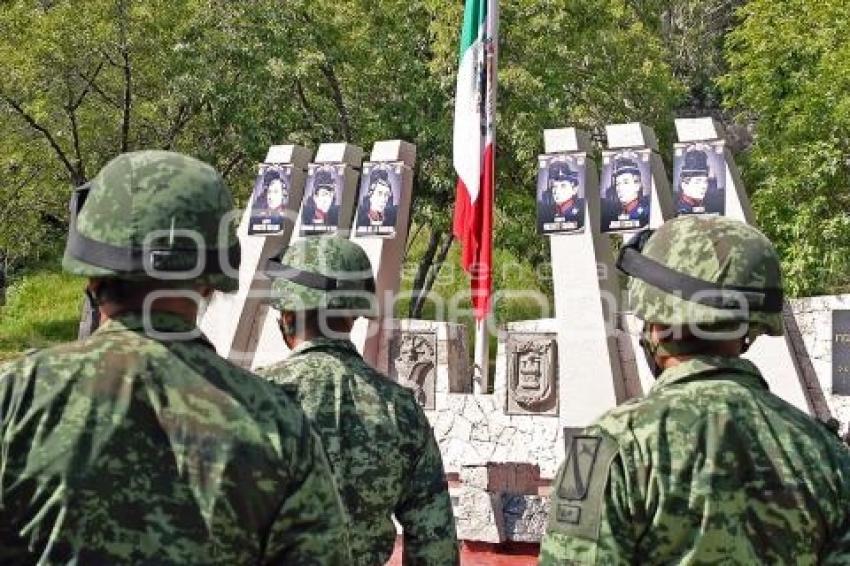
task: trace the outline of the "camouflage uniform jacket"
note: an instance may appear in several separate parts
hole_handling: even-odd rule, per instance
[[[286,360],[259,373],[283,385],[298,398],[320,434],[341,491],[342,500],[352,519],[351,540],[355,564],[373,565],[384,564],[391,555],[396,537],[396,530],[391,518],[393,512],[403,528],[405,564],[452,565],[458,561],[455,526],[440,453],[426,416],[409,390],[395,383],[365,363],[351,342],[321,338],[300,344]]]
[[[0,563],[159,564],[349,564],[349,549],[345,515],[320,442],[305,416],[282,390],[220,358],[203,338],[187,341],[155,340],[145,335],[140,315],[125,315],[109,321],[90,338],[34,353],[0,368]],[[154,314],[150,321],[161,332],[188,332],[195,327],[172,315]]]
[[[695,358],[663,372],[648,396],[613,409],[571,442],[566,459],[553,483],[551,516],[542,547],[541,564],[850,564],[850,453],[828,429],[769,392],[756,366],[744,359],[707,356]]]

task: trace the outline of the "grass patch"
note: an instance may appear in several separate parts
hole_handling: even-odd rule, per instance
[[[40,348],[75,339],[77,335],[84,279],[63,273],[56,265],[44,264],[19,275],[7,292],[7,304],[0,308],[0,362],[13,358],[29,348]],[[498,291],[493,311],[498,324],[520,320],[530,320],[553,316],[554,311],[549,271],[534,266],[505,250],[496,249],[494,256],[494,288]],[[467,326],[470,349],[473,345],[474,327],[469,296],[469,277],[460,267],[460,248],[455,242],[431,292],[433,299],[426,302],[421,318],[462,323]],[[422,230],[413,245],[407,261],[403,267],[401,287],[402,294],[410,292],[417,267],[427,245],[429,236],[426,230]],[[410,299],[404,298],[397,303],[395,317],[407,319]],[[491,359],[496,355],[497,336],[490,336]]]
[[[493,310],[495,321],[500,325],[510,322],[554,317],[554,301],[551,278],[551,269],[548,264],[535,266],[504,249],[494,249],[494,270],[493,275],[495,292]],[[473,355],[475,326],[469,297],[470,279],[461,267],[459,243],[454,242],[451,249],[422,310],[421,319],[450,321],[466,325],[469,349],[469,356]],[[426,250],[430,234],[424,228],[413,243],[403,268],[400,289],[403,297],[396,304],[394,316],[400,319],[409,318],[410,294],[418,265]],[[491,334],[489,338],[489,353],[493,372],[498,340],[498,336]]]
[[[42,348],[75,339],[78,329],[84,279],[58,271],[56,267],[40,267],[23,274],[7,290],[6,305],[0,308],[0,362],[13,358],[29,348]]]
[[[554,302],[551,284],[551,270],[548,265],[535,266],[504,249],[494,249],[493,274],[495,295],[493,310],[497,323],[554,317]],[[460,245],[455,241],[429,295],[435,299],[426,301],[420,318],[428,320],[448,320],[452,322],[471,323],[472,319],[469,291],[470,279],[460,266]],[[430,234],[424,228],[413,243],[402,271],[401,289],[402,297],[396,304],[395,318],[408,318],[410,300],[409,296],[418,265],[425,252]]]

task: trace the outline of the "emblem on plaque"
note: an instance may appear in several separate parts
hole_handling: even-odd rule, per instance
[[[435,404],[436,334],[432,332],[402,332],[394,339],[390,353],[390,374],[398,383],[412,390],[417,401],[425,410],[435,410]]]
[[[507,413],[512,414],[557,414],[557,348],[555,336],[550,334],[511,335],[508,340],[508,380]]]

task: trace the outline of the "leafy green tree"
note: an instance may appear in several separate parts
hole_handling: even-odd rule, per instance
[[[368,147],[378,139],[403,138],[418,144],[414,213],[415,226],[428,226],[428,241],[414,288],[428,290],[448,255],[455,176],[451,164],[451,141],[458,35],[463,4],[441,0],[387,0],[377,3],[364,0],[249,0],[237,3],[220,0],[52,0],[15,0],[0,7],[0,73],[7,78],[0,86],[0,125],[7,134],[0,142],[0,216],[15,220],[0,227],[0,254],[15,261],[52,251],[65,229],[67,200],[71,187],[84,182],[118,152],[154,146],[188,152],[216,165],[243,197],[249,186],[254,163],[262,159],[268,145],[287,141],[314,146],[323,141],[346,140]],[[557,6],[538,0],[513,0],[502,2],[497,221],[497,244],[538,262],[546,257],[545,241],[534,232],[535,156],[542,151],[543,128],[573,125],[591,130],[601,142],[604,123],[638,120],[657,125],[663,141],[669,142],[672,126],[669,117],[685,90],[674,75],[660,31],[661,8],[622,0],[572,0]]]
[[[83,183],[117,153],[145,147],[181,148],[208,158],[215,154],[228,134],[214,129],[218,106],[190,83],[213,79],[213,68],[200,75],[202,68],[181,53],[192,22],[201,12],[201,3],[156,1],[143,3],[123,0],[112,2],[5,2],[0,19],[0,72],[6,78],[0,86],[0,123],[5,134],[0,143],[0,186],[4,189],[2,214],[15,221],[3,225],[14,229],[0,231],[0,249],[10,259],[28,257],[51,248],[57,234],[65,231],[66,205],[71,188]]]
[[[752,124],[755,131],[755,141],[744,162],[744,171],[760,226],[777,245],[782,256],[787,285],[793,295],[847,291],[850,272],[850,192],[848,185],[848,158],[850,150],[850,45],[847,41],[847,26],[850,21],[850,4],[841,0],[825,0],[815,3],[798,0],[752,0],[740,9],[741,25],[728,35],[726,50],[730,71],[721,82],[729,106],[737,112],[739,121]]]
[[[536,234],[535,211],[536,156],[543,151],[542,131],[547,128],[573,126],[589,130],[601,147],[606,123],[640,121],[655,125],[663,142],[670,144],[673,125],[670,116],[684,94],[684,86],[673,74],[659,31],[660,7],[645,15],[642,7],[623,0],[571,0],[558,4],[537,0],[512,0],[501,2],[499,80],[497,125],[497,152],[496,247],[507,249],[535,265],[547,259],[546,239]],[[462,15],[462,4],[430,0],[436,20],[432,26],[434,59],[431,65],[449,96],[453,95],[457,60],[458,30]],[[440,175],[446,179],[443,185],[453,194],[455,177],[450,169]],[[432,250],[439,250],[441,242],[431,229]],[[450,139],[438,146],[450,158]],[[448,123],[453,110],[448,106],[442,119]]]
[[[192,0],[166,1],[103,0],[83,2],[18,0],[0,7],[0,70],[7,79],[0,87],[0,120],[5,135],[0,144],[0,168],[4,189],[19,196],[3,195],[3,214],[34,222],[25,232],[38,233],[47,222],[64,229],[65,205],[71,187],[82,183],[118,152],[153,147],[186,151],[215,164],[244,191],[254,163],[262,158],[269,144],[289,141],[311,145],[336,138],[366,144],[385,137],[403,137],[430,146],[431,128],[446,101],[428,91],[428,13],[402,2],[383,2],[378,10],[368,2],[286,2],[255,0],[240,3]],[[23,243],[10,234],[0,238],[0,250],[13,257],[27,257],[40,248],[36,238]]]

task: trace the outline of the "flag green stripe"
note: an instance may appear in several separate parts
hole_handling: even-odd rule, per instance
[[[485,25],[487,14],[487,0],[466,0],[464,14],[464,19],[461,37],[460,51],[459,58],[462,59],[465,52],[477,39],[479,35],[479,30]]]

